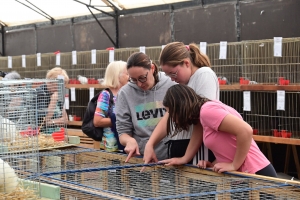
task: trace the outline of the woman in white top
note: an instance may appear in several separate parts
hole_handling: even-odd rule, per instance
[[[219,85],[217,77],[215,73],[211,68],[210,60],[207,55],[203,54],[195,43],[185,45],[181,42],[173,42],[165,46],[160,55],[160,64],[164,72],[174,81],[178,83],[187,85],[193,89],[200,96],[213,100],[219,100]],[[168,113],[166,113],[155,129],[145,147],[144,158],[145,163],[154,162],[158,161],[154,152],[153,149],[158,142],[167,136],[167,123],[171,123],[168,120]],[[188,129],[192,131],[177,135],[171,138],[171,141],[168,146],[168,150],[170,158],[177,157],[182,157],[189,145],[193,146],[193,134],[203,130]],[[202,144],[199,153],[195,156],[194,161],[189,161],[187,162],[197,164],[198,160],[208,159],[208,149],[203,146]],[[213,160],[213,156],[208,160]]]

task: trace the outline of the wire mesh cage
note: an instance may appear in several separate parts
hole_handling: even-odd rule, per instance
[[[52,80],[48,79],[31,79],[29,80],[16,80],[0,81],[0,88],[7,88],[11,87],[20,88],[32,89],[36,90],[36,97],[35,99],[37,115],[37,129],[39,140],[38,140],[40,148],[49,148],[53,147],[64,146],[67,142],[67,114],[64,108],[65,91],[63,79]]]
[[[279,137],[288,138],[300,138],[300,119],[299,115],[300,109],[297,102],[299,102],[300,98],[300,92],[285,92],[285,107],[282,111],[277,109],[277,91],[251,91],[251,111],[244,111],[244,120],[248,122],[252,126],[255,131],[255,134],[259,135]]]
[[[243,77],[261,84],[278,84],[282,85],[291,84],[296,84],[300,82],[300,77],[299,73],[294,73],[300,71],[300,38],[282,38],[282,57],[274,57],[274,40],[268,40],[246,41],[242,42],[241,56],[243,65],[242,68],[242,77]],[[284,82],[278,81],[281,79],[288,80],[288,82]]]
[[[194,171],[192,167],[190,171],[179,168],[168,168],[160,166],[152,166],[145,171],[141,173],[141,164],[132,164],[134,165],[105,167],[63,171],[59,173],[44,173],[42,179],[50,181],[55,184],[59,184],[62,188],[67,187],[74,189],[72,194],[69,189],[68,193],[62,193],[60,198],[64,199],[68,196],[76,197],[76,189],[78,188],[77,193],[87,192],[113,199],[298,199],[300,190],[299,187],[293,186],[283,183],[275,183],[270,181],[253,179],[246,177],[222,176],[215,175],[201,174],[200,170]],[[60,179],[55,177],[60,174],[70,178]]]
[[[207,45],[207,54],[210,59],[212,68],[218,77],[222,80],[226,80],[226,84],[239,84],[239,78],[241,75],[241,69],[242,65],[241,60],[241,53],[242,43],[238,42],[234,42],[232,43],[228,43],[227,46],[227,52],[226,59],[221,59],[219,58],[220,52],[220,44],[211,44]]]
[[[298,199],[300,192],[299,185],[293,185],[289,183],[269,179],[248,177],[231,174],[219,174],[209,171],[187,166],[183,167],[165,167],[161,165],[153,164],[140,164],[142,159],[136,158],[132,158],[128,164],[124,162],[126,157],[124,154],[108,153],[96,150],[83,148],[75,147],[57,150],[41,152],[39,159],[41,163],[40,173],[41,172],[40,180],[45,183],[49,183],[60,186],[60,199],[85,199],[89,198],[94,199]],[[146,171],[140,172],[142,166],[146,166]],[[21,156],[24,160],[30,154]]]
[[[37,113],[37,103],[36,105],[37,94],[34,89],[20,88],[0,88],[0,133],[1,131],[0,140],[0,198],[9,199],[30,198],[39,196],[39,184],[38,182],[39,176],[38,138],[37,135],[38,134]],[[25,173],[28,168],[35,174],[34,178],[30,177]],[[18,156],[26,154],[30,152],[30,156],[27,156],[26,159],[18,158]]]
[[[90,93],[89,89],[85,88],[79,88],[81,89],[76,89],[75,95],[76,101],[72,101],[69,103],[69,107],[68,114],[74,116],[74,115],[81,118],[79,119],[83,119],[88,103],[90,100]],[[94,88],[94,93],[95,95],[103,90],[102,88]]]

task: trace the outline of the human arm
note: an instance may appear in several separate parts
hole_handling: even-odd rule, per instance
[[[200,147],[202,143],[203,139],[203,129],[201,124],[199,122],[196,126],[195,124],[194,126],[191,138],[184,156],[180,158],[175,158],[167,159],[159,162],[166,163],[164,164],[168,166],[171,165],[180,165],[188,163],[194,156],[196,154]]]
[[[51,118],[54,116],[54,112],[58,101],[58,92],[54,92],[51,96],[50,98],[50,102],[47,109],[47,113],[45,117],[45,120],[46,124],[53,124],[56,122]],[[61,123],[62,120],[57,120],[57,123]]]
[[[116,128],[119,135],[119,140],[121,144],[125,147],[124,150],[128,155],[128,156],[125,161],[128,162],[131,157],[136,155],[140,155],[139,148],[138,144],[136,140],[133,136],[134,132],[134,123],[137,123],[136,118],[133,116],[131,114],[130,108],[126,98],[127,94],[121,89],[118,93],[115,106],[116,122]]]
[[[95,115],[94,114],[94,118],[93,122],[95,127],[111,127],[112,123],[111,125],[111,119],[109,118],[105,118],[101,116]]]
[[[51,95],[50,102],[48,107],[48,111],[45,119],[48,124],[53,124],[61,126],[65,125],[68,121],[67,113],[63,105],[62,107],[59,106],[58,97],[58,93],[56,93],[56,92]],[[57,112],[61,112],[61,117],[53,118],[57,113]],[[59,110],[59,111],[57,110],[58,108]]]
[[[213,168],[214,171],[219,172],[238,170],[243,163],[247,155],[251,145],[252,139],[252,129],[250,125],[241,119],[231,114],[227,114],[219,126],[218,130],[224,132],[231,134],[235,136],[236,136],[236,140],[237,146],[233,161],[232,163],[216,163]]]
[[[93,122],[95,127],[110,127],[112,126],[111,119],[105,115],[108,113],[109,108],[109,104],[110,96],[109,92],[105,90],[103,90],[100,94],[97,100],[97,106],[95,111],[94,116]]]
[[[140,155],[139,148],[137,141],[132,137],[129,135],[125,133],[120,136],[119,137],[120,143],[124,146],[125,146],[124,150],[128,155],[125,161],[126,162],[128,162],[131,157],[135,156]]]
[[[169,114],[170,113],[166,112],[162,119],[161,119],[152,133],[148,141],[145,146],[144,155],[143,160],[145,164],[147,164],[151,162],[158,162],[158,160],[155,153],[154,148],[156,145],[158,143],[165,137],[167,136],[167,126]]]

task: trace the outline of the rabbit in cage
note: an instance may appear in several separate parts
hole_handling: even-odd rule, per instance
[[[0,158],[0,193],[9,193],[15,190],[18,185],[18,178],[13,168],[7,163]]]
[[[81,84],[87,84],[88,83],[88,79],[86,77],[79,75],[77,76],[79,81],[80,81]]]
[[[14,141],[16,137],[17,132],[16,125],[15,123],[8,119],[3,117],[0,114],[0,132],[2,135],[1,139],[2,137],[5,140],[9,139],[10,141]]]

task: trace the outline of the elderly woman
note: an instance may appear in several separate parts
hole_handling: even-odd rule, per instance
[[[64,126],[68,122],[67,114],[63,105],[64,95],[64,89],[63,84],[59,84],[56,82],[48,80],[50,81],[45,81],[45,83],[36,88],[37,92],[37,98],[38,120],[38,124],[41,128],[40,132],[50,134],[53,132],[57,131],[58,128]],[[59,67],[55,67],[47,72],[46,79],[61,79],[57,82],[63,81],[65,85],[69,82],[69,78],[65,70]],[[58,98],[62,96],[63,98]]]
[[[109,88],[110,91],[103,90],[99,96],[97,101],[97,105],[94,117],[94,127],[103,127],[103,135],[101,143],[100,148],[106,151],[111,152],[121,150],[124,148],[119,141],[118,134],[115,127],[115,106],[116,98],[117,94],[121,87],[127,84],[129,76],[126,67],[126,62],[122,61],[114,61],[109,64],[106,69],[105,76],[102,84]],[[111,98],[111,93],[113,96],[113,105],[110,106],[109,102]]]

